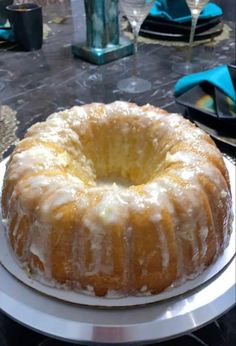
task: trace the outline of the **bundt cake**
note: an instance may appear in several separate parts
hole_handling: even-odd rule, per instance
[[[9,242],[19,262],[37,280],[78,291],[86,291],[102,297],[113,291],[120,295],[143,294],[156,294],[173,284],[198,274],[213,262],[228,244],[231,231],[232,217],[232,203],[228,173],[221,155],[211,138],[201,130],[178,114],[172,114],[149,105],[142,106],[118,101],[107,105],[96,103],[76,107],[53,114],[44,122],[33,125],[28,131],[24,139],[18,143],[7,164],[2,195],[2,210]]]

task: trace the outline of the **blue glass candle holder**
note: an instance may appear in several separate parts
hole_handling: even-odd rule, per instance
[[[133,44],[127,39],[120,37],[119,32],[118,2],[118,0],[84,0],[86,16],[86,31],[87,29],[86,42],[83,44],[78,44],[76,43],[72,45],[72,51],[75,56],[93,63],[99,65],[133,54]]]

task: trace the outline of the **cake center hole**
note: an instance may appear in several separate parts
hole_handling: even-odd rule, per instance
[[[103,186],[108,187],[114,184],[122,188],[128,188],[129,186],[134,185],[132,181],[126,178],[115,176],[111,176],[109,177],[98,177],[96,180],[96,185],[99,186]]]

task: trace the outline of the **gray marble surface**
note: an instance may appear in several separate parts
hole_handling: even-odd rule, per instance
[[[121,92],[117,88],[117,82],[132,73],[132,56],[101,66],[96,66],[75,58],[71,55],[71,41],[82,42],[85,37],[85,20],[82,0],[75,0],[71,2],[76,8],[73,15],[68,1],[61,5],[50,5],[44,8],[44,22],[51,30],[44,42],[42,50],[33,52],[23,52],[18,47],[8,50],[5,45],[0,47],[0,79],[5,83],[5,87],[0,93],[0,104],[11,108],[9,121],[15,122],[12,131],[16,128],[16,137],[22,138],[28,127],[34,123],[43,120],[53,112],[73,106],[93,102],[103,102],[107,103],[117,100],[124,100],[144,104],[149,103],[166,109],[175,112],[179,111],[173,95],[173,87],[180,76],[171,69],[174,61],[184,54],[184,50],[174,47],[168,47],[157,44],[140,44],[138,56],[138,74],[152,82],[152,90],[148,92],[134,95]],[[227,346],[234,345],[236,340],[235,329],[235,308],[218,320],[212,323],[196,332],[171,341],[162,343],[163,346],[185,345],[190,346],[200,345]],[[37,345],[43,346],[58,345],[66,345],[66,343],[47,338],[22,327],[0,313],[0,346]],[[200,56],[207,60],[210,67],[229,63],[235,59],[235,22],[228,23],[232,29],[229,39],[220,43],[214,47],[201,46],[194,49],[195,56]],[[235,7],[235,1],[222,1],[222,5],[225,9],[225,19],[230,20],[234,19]],[[9,154],[16,139],[13,135],[12,140],[1,143],[5,157]],[[235,157],[235,150],[218,142],[217,143],[222,151]],[[67,16],[64,24],[56,24],[51,21],[57,16]],[[0,127],[8,126],[1,120]]]

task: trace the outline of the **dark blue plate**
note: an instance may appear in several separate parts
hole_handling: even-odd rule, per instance
[[[148,16],[145,20],[141,27],[141,31],[143,30],[147,30],[159,32],[176,34],[187,35],[189,36],[191,28],[191,21],[185,22],[183,23],[175,21],[167,20],[163,18],[154,17],[152,16]],[[222,22],[222,16],[218,16],[216,17],[210,18],[208,19],[198,20],[196,28],[196,34],[198,34],[210,29],[215,26]]]
[[[187,91],[175,99],[180,106],[184,107],[189,118],[195,121],[197,121],[217,131],[224,136],[229,136],[232,138],[236,138],[236,106],[235,102],[222,92],[207,82],[204,82],[200,84]],[[229,65],[229,69],[234,86],[236,89],[236,69],[233,65]]]
[[[151,28],[147,26],[143,26],[140,30],[140,35],[143,36],[151,38],[160,40],[177,41],[187,42],[189,41],[189,37],[190,31],[188,30],[178,30],[174,29],[174,26],[170,31],[170,27],[165,26],[165,27],[160,28],[159,32],[157,27],[156,27],[152,30]],[[216,25],[213,25],[210,29],[209,26],[206,30],[200,31],[196,33],[194,39],[197,40],[195,41],[208,39],[217,36],[221,34],[223,29],[223,21],[219,21]]]

